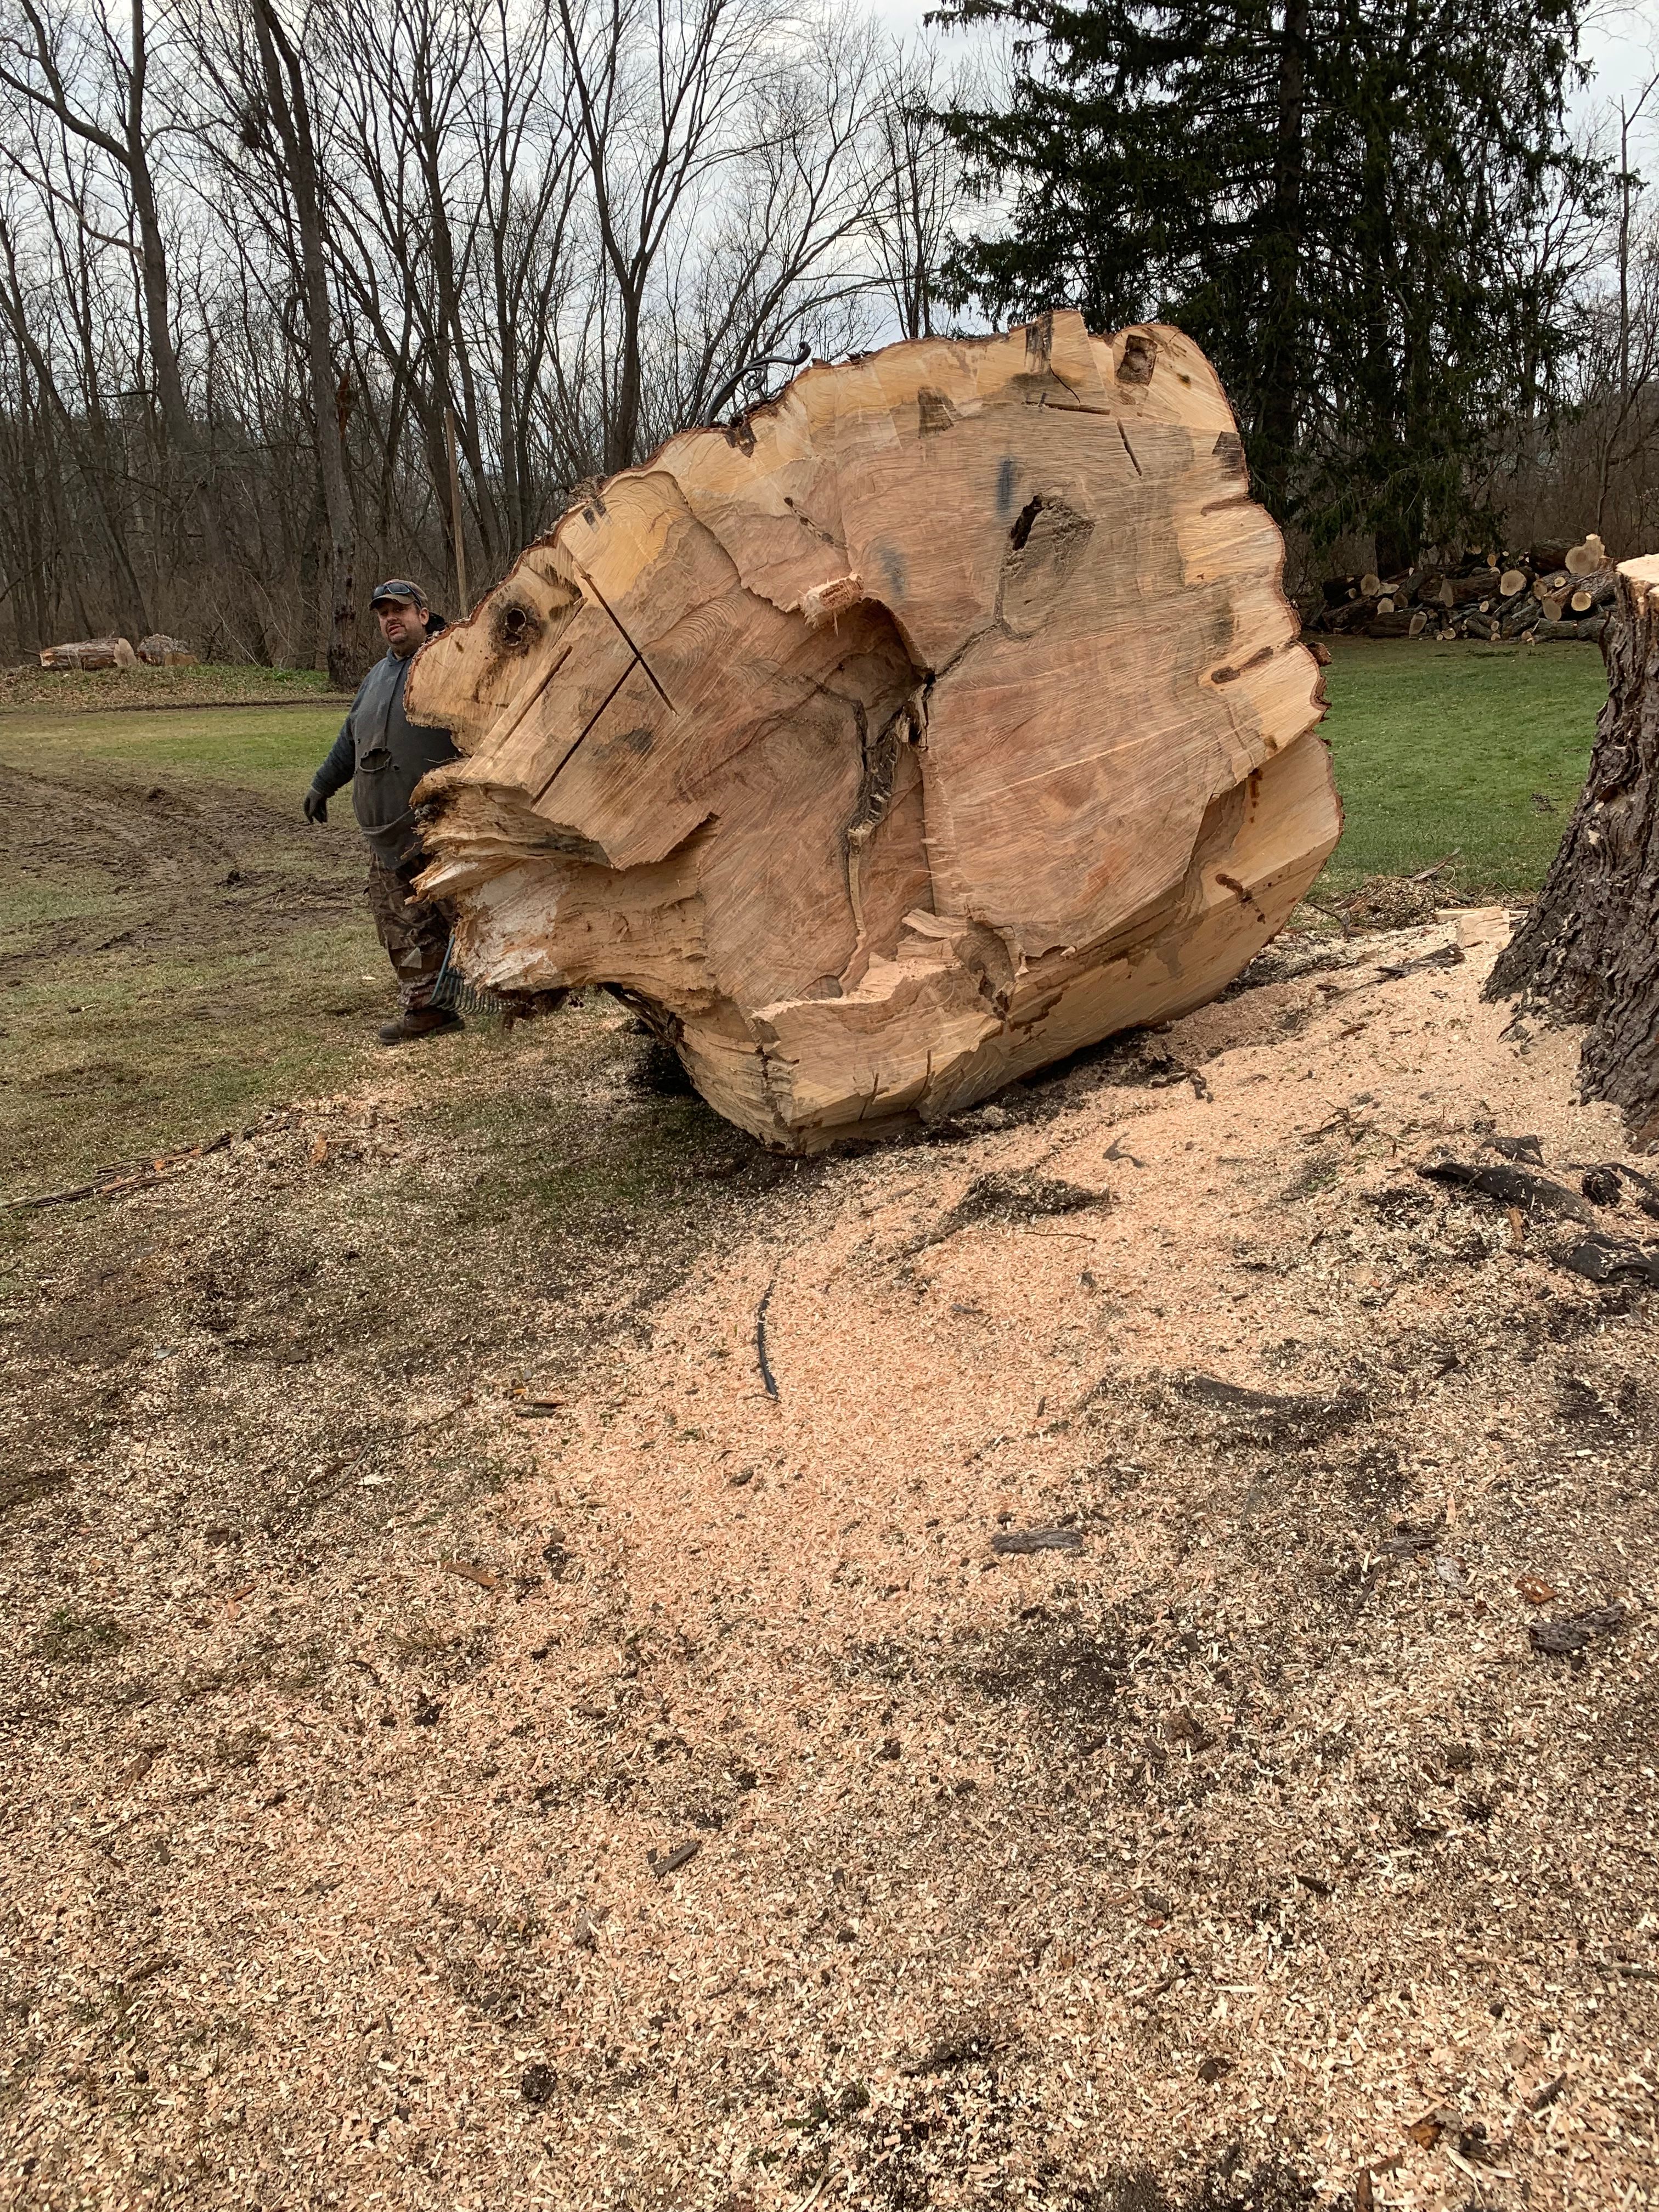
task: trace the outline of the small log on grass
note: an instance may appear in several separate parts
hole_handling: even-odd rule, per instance
[[[453,902],[457,957],[470,979],[502,994],[604,982],[641,1012],[716,1109],[777,1149],[800,1151],[949,1114],[1115,1030],[1170,1018],[1209,1000],[1281,927],[1334,842],[1340,820],[1319,722],[1319,672],[1281,589],[1282,538],[1250,494],[1239,434],[1213,370],[1180,331],[1146,325],[1096,338],[1073,313],[1000,336],[901,343],[841,366],[817,365],[736,426],[687,432],[574,507],[465,621],[422,648],[408,678],[410,715],[452,729],[462,756],[421,787],[430,862],[421,888]]]
[[[1520,996],[1587,1027],[1580,1066],[1584,1095],[1623,1107],[1638,1144],[1659,1142],[1659,556],[1622,563],[1616,574],[1613,613],[1602,638],[1610,686],[1583,789],[1542,890],[1513,940],[1500,956],[1487,988],[1489,996]]]
[[[114,636],[99,639],[72,641],[42,648],[39,655],[41,666],[45,669],[94,671],[113,668],[131,668],[136,665],[137,656],[131,642],[125,637]]]

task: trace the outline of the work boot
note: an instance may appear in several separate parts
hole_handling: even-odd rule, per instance
[[[391,1046],[459,1029],[464,1025],[462,1017],[452,1008],[427,1006],[404,1011],[397,1019],[382,1026],[377,1033],[381,1044]]]

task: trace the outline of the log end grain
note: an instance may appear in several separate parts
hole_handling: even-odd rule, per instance
[[[410,714],[451,728],[464,757],[426,782],[427,890],[452,901],[464,971],[500,993],[602,982],[621,988],[677,1050],[707,1100],[770,1146],[799,1152],[947,1115],[1120,1029],[1178,1015],[1216,994],[1282,925],[1334,844],[1340,821],[1320,720],[1320,674],[1281,590],[1282,539],[1254,501],[1235,422],[1209,363],[1179,331],[1156,325],[1094,338],[1077,315],[1059,313],[1000,337],[901,343],[842,366],[815,366],[737,427],[690,432],[586,495],[466,621],[422,649],[408,682]]]

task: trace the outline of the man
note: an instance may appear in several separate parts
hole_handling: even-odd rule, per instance
[[[356,817],[370,848],[368,902],[398,981],[400,1017],[379,1030],[380,1042],[392,1045],[461,1027],[459,1013],[429,1003],[449,943],[448,920],[441,905],[415,898],[411,887],[426,859],[411,805],[413,790],[429,770],[459,756],[447,732],[413,726],[404,713],[404,695],[410,659],[426,638],[446,627],[441,617],[430,615],[425,594],[408,579],[395,579],[377,586],[369,602],[389,650],[363,679],[338,736],[305,796],[304,813],[313,823],[325,823],[327,800],[350,780]]]

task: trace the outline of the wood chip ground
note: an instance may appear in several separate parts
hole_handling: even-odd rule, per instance
[[[26,2206],[826,2208],[1644,2207],[1656,2191],[1655,1486],[1659,1414],[1652,1293],[1563,1273],[1501,1206],[1415,1171],[1526,1134],[1561,1180],[1625,1156],[1613,1116],[1573,1103],[1575,1043],[1479,1000],[1501,922],[1464,920],[1343,946],[969,1118],[952,1138],[830,1163],[695,1253],[671,1287],[576,1359],[557,1285],[526,1308],[545,1364],[417,1352],[380,1389],[397,1449],[367,1416],[345,1340],[257,1367],[184,1309],[76,1386],[114,1409],[6,1477],[1,2122],[7,2202]],[[421,1068],[398,1062],[372,1097],[322,1101],[91,1217],[33,1217],[69,1274],[120,1235],[119,1300],[185,1234],[234,1260],[288,1204],[331,1255],[383,1205],[387,1158],[422,1142]],[[1571,1657],[1534,1651],[1531,1626],[1620,1606],[1622,1624]],[[456,1343],[489,1252],[456,1251],[446,1288]],[[285,1443],[307,1401],[333,1407],[331,1440]],[[1629,1187],[1607,1229],[1659,1238]],[[0,1337],[17,1383],[32,1322]]]

